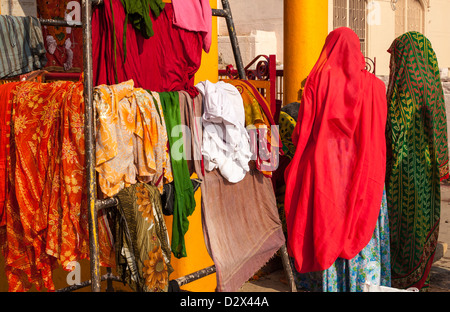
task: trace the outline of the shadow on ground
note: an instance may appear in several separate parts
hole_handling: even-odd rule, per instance
[[[432,266],[430,273],[430,291],[450,292],[450,257],[443,257]]]

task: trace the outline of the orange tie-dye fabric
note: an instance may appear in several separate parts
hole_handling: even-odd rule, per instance
[[[6,271],[10,291],[28,291],[33,285],[39,290],[44,287],[51,291],[55,290],[52,279],[52,271],[59,265],[69,271],[71,261],[89,257],[89,239],[85,181],[84,114],[83,87],[82,83],[57,81],[53,83],[22,82],[13,91],[13,104],[11,146],[8,162],[9,178],[6,209],[6,226],[2,242],[3,251],[6,262]],[[102,266],[112,266],[114,261],[111,244],[106,235],[106,224],[99,222],[100,243],[100,261]]]
[[[102,193],[108,196],[114,196],[122,189],[136,183],[138,181],[155,185],[162,194],[163,184],[171,182],[173,178],[168,149],[168,141],[163,112],[158,93],[154,92],[150,93],[140,88],[134,88],[133,79],[113,86],[103,85],[97,86],[94,90],[94,103],[97,113],[96,152],[96,169],[98,173],[98,182]]]

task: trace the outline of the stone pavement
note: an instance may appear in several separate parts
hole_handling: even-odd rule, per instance
[[[441,183],[441,218],[439,236],[439,242],[430,275],[431,283],[429,290],[431,292],[450,292],[450,252],[447,250],[450,245],[450,183]],[[241,287],[240,292],[290,292],[289,288],[287,284],[284,272],[280,266],[275,265],[275,267],[269,274],[265,274],[257,280],[252,280],[246,283]]]

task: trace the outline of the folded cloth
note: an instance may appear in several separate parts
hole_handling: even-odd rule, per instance
[[[206,247],[216,267],[217,285],[217,291],[236,291],[275,254],[280,247],[286,242],[279,217],[274,193],[271,181],[256,169],[252,169],[245,176],[243,180],[238,183],[231,183],[225,180],[216,169],[206,173],[201,187],[202,197],[202,221]]]
[[[27,17],[4,15],[0,15],[0,79],[16,76],[43,68],[47,62],[46,53],[40,22],[36,17]]]

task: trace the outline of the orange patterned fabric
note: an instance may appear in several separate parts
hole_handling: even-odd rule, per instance
[[[173,181],[173,176],[168,149],[168,141],[161,101],[157,92],[148,92],[141,88],[134,88],[133,79],[119,84],[109,86],[104,85],[97,86],[94,90],[94,103],[97,113],[96,158],[96,169],[99,174],[98,179],[101,190],[106,196],[114,196],[122,189],[138,182],[137,181],[154,184],[162,194],[163,184]]]
[[[13,103],[12,126],[14,137],[11,141],[10,157],[8,157],[9,179],[6,204],[6,228],[2,229],[2,242],[10,291],[27,291],[33,284],[38,290],[44,287],[53,292],[52,270],[60,264],[64,269],[69,270],[71,261],[88,258],[89,254],[88,215],[87,211],[84,163],[84,113],[83,86],[81,82],[59,82],[50,83],[22,82],[13,91]],[[114,261],[110,243],[106,235],[106,224],[99,222],[100,243],[100,260],[102,266],[112,266]]]

